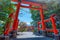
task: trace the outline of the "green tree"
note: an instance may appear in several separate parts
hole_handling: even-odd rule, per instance
[[[26,22],[20,22],[19,26],[20,26],[19,30],[20,32],[27,31],[26,26],[27,28],[27,26]]]
[[[1,31],[0,29],[0,35],[4,29],[4,28],[6,24],[6,22],[10,20],[10,18],[8,18],[9,14],[13,12],[14,11],[13,6],[15,5],[11,4],[11,0],[0,0],[0,27]]]

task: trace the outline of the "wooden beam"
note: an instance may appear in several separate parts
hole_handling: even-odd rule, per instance
[[[22,1],[22,3],[31,5],[36,6],[40,6],[42,5],[34,2]]]
[[[49,22],[50,20],[51,19],[48,19],[44,20],[44,22]],[[38,24],[41,24],[43,22],[38,22]]]
[[[23,6],[21,5],[22,8],[29,8],[35,10],[39,10],[39,8],[35,8],[28,6]]]

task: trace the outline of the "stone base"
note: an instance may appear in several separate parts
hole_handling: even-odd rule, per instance
[[[17,34],[17,31],[13,31],[9,34],[11,34],[10,37],[11,38],[16,38]]]
[[[60,40],[60,34],[59,36],[59,40]]]
[[[40,30],[39,32],[38,30],[38,34],[42,35],[42,31]]]
[[[37,32],[40,34],[40,31]]]
[[[56,40],[60,40],[59,35],[55,35],[54,38]]]
[[[0,40],[10,40],[9,37],[10,36],[0,36]]]
[[[42,31],[42,35],[45,36],[47,36],[47,31],[43,30],[45,31]]]

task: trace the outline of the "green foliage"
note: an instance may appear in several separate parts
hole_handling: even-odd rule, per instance
[[[40,17],[39,17],[40,15],[38,10],[31,10],[33,16],[30,16],[34,19],[32,20],[37,20],[35,21],[40,20]],[[37,16],[38,18],[36,18]]]
[[[3,34],[4,29],[2,29],[4,28],[0,26],[0,34]]]
[[[8,18],[9,14],[13,12],[14,12],[13,6],[15,5],[11,4],[11,0],[0,0],[0,29],[0,34],[4,33],[2,32],[6,24],[6,22],[10,21],[10,18]],[[1,23],[2,22],[3,20],[3,23]]]
[[[40,21],[40,15],[38,10],[31,10],[32,16],[31,15],[32,20],[35,20],[31,22],[32,25],[37,26],[37,22]]]

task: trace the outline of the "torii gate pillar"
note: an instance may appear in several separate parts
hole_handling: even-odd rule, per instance
[[[17,33],[18,25],[18,21],[19,23],[18,18],[20,7],[21,2],[19,1],[17,5],[17,10],[16,8],[15,16],[13,24],[12,30],[11,34],[12,32],[12,37],[14,37],[15,38]]]
[[[43,8],[42,4],[40,7],[40,16],[42,24],[42,35],[44,35],[45,37],[46,33],[46,26],[44,20]]]

